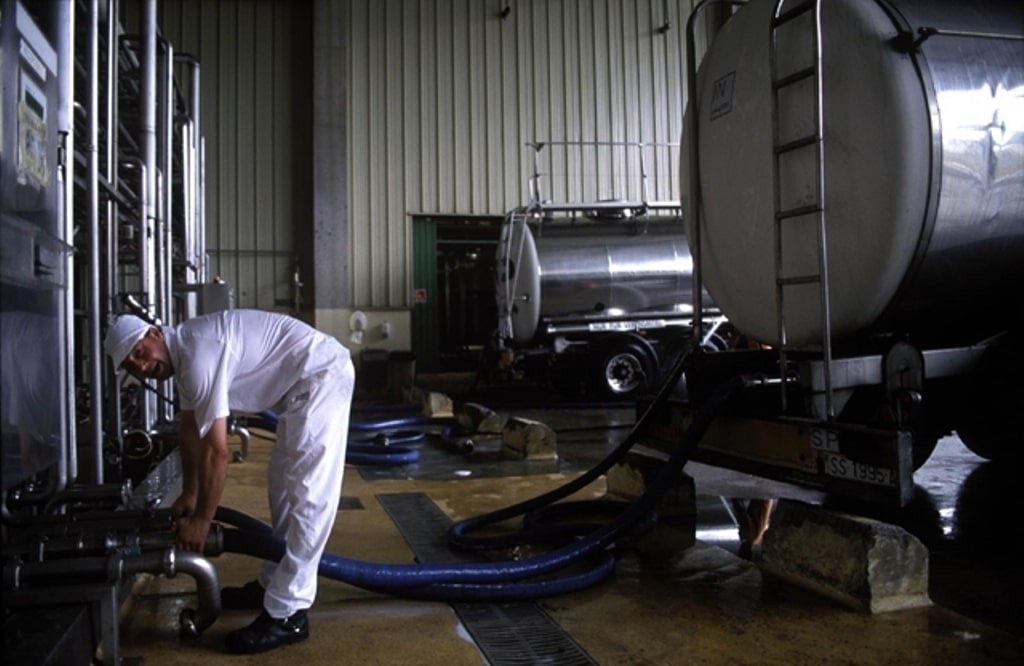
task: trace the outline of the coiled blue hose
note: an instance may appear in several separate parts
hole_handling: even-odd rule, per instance
[[[544,554],[517,561],[445,564],[385,564],[364,562],[324,553],[318,569],[321,575],[373,591],[411,598],[450,601],[501,601],[530,599],[564,593],[592,585],[610,575],[614,569],[614,558],[609,548],[615,540],[639,525],[651,524],[657,501],[676,483],[678,473],[686,463],[719,410],[743,384],[740,377],[720,386],[697,412],[692,424],[642,497],[625,508],[613,521],[568,544]],[[685,354],[659,393],[620,446],[595,468],[562,487],[533,499],[501,510],[455,523],[449,530],[449,542],[453,547],[473,550],[523,544],[524,535],[485,538],[470,538],[469,531],[543,508],[582,488],[608,469],[632,447],[657,408],[668,396],[681,375],[684,366]],[[267,526],[252,525],[252,519],[223,508],[218,511],[218,518],[240,525],[243,530],[224,530],[224,549],[272,560],[279,560],[284,550],[284,542],[270,535]],[[584,561],[589,560],[593,566],[581,573],[554,579],[536,579]]]
[[[440,425],[445,426],[442,431],[442,437],[450,437],[459,425],[452,417],[426,417],[419,414],[375,420],[351,421],[348,432],[373,432],[373,436],[349,440],[346,452],[346,462],[354,464],[397,466],[414,463],[420,458],[418,449],[395,445],[406,444],[422,440],[425,436],[423,428]],[[249,421],[252,425],[276,433],[278,421],[277,414],[267,409]],[[403,430],[395,430],[395,428],[407,428]]]

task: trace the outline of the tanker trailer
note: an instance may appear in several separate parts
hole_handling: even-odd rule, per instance
[[[496,296],[499,314],[498,344],[513,354],[516,362],[531,378],[550,381],[572,396],[582,391],[604,398],[630,398],[655,386],[660,370],[666,366],[666,354],[677,353],[691,336],[692,310],[692,262],[680,215],[634,215],[629,208],[560,217],[549,215],[540,204],[511,212],[504,221],[497,250]],[[712,348],[725,346],[723,321],[712,306],[704,343]]]
[[[721,419],[717,433],[700,446],[707,456],[764,475],[868,497],[909,501],[913,471],[930,457],[938,438],[955,431],[969,448],[988,458],[1020,455],[1024,393],[1020,387],[1024,265],[1024,11],[1019,2],[928,2],[921,0],[834,0],[803,3],[753,0],[737,10],[710,43],[695,79],[691,71],[682,153],[682,193],[693,222],[688,229],[696,277],[737,331],[758,342],[756,351],[695,355],[684,376],[691,408],[725,375],[740,375],[773,388],[746,390]],[[738,440],[758,443],[738,451]]]

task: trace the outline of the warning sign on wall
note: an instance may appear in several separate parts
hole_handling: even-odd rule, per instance
[[[427,290],[423,288],[414,289],[413,296],[413,300],[414,304],[423,304],[427,302]]]

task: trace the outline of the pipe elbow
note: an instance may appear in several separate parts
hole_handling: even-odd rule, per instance
[[[199,600],[198,609],[184,608],[179,617],[180,635],[184,638],[196,638],[218,618],[221,610],[219,575],[210,560],[200,554],[186,551],[176,551],[174,569],[185,573],[195,578]]]

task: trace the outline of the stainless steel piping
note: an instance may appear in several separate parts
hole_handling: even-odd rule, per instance
[[[118,153],[118,115],[117,108],[118,74],[118,24],[116,20],[118,0],[106,0],[106,70],[104,74],[107,85],[105,98],[107,113],[105,120],[105,178],[110,192],[115,193],[119,190]],[[118,291],[118,277],[120,269],[119,254],[119,208],[116,196],[108,196],[106,206],[106,248],[103,302],[103,314],[108,315],[116,311],[115,297]],[[112,366],[104,362],[104,382],[102,391],[94,397],[105,396],[106,416],[110,424],[106,431],[115,434],[120,452],[122,431],[121,394],[118,379]]]
[[[61,189],[59,196],[58,214],[64,217],[57,221],[63,241],[69,245],[73,243],[75,222],[73,218],[74,194],[73,160],[74,144],[73,102],[74,66],[74,19],[75,3],[55,3],[54,11],[55,43],[57,58],[57,71],[70,73],[59,78],[57,120],[62,156],[58,171],[58,185]],[[75,316],[73,300],[71,296],[74,292],[74,258],[72,252],[67,252],[64,263],[66,285],[59,308],[59,328],[65,332],[64,353],[58,355],[59,394],[64,405],[60,412],[59,431],[64,442],[63,455],[58,455],[56,479],[53,484],[56,491],[62,490],[77,477],[77,448],[74,413],[75,407],[75,371],[70,359],[74,358],[74,338],[71,325]]]
[[[145,238],[149,226],[145,211],[149,208],[147,184],[149,180],[149,169],[144,161],[138,158],[126,158],[121,161],[122,165],[130,169],[137,169],[139,180],[139,204],[138,237],[137,241],[140,273],[144,271],[144,257],[148,255]],[[142,422],[139,426],[146,430],[151,430],[153,426],[153,414],[155,407],[155,397],[149,392],[145,392],[141,398]]]
[[[104,357],[101,346],[100,248],[101,238],[99,218],[99,152],[98,139],[99,115],[99,0],[89,0],[86,11],[86,30],[85,61],[86,79],[85,102],[86,120],[86,161],[87,167],[86,190],[86,215],[88,230],[88,271],[86,288],[88,344],[88,384],[94,395],[89,404],[90,416],[90,434],[94,449],[98,453],[93,460],[93,479],[98,484],[103,484],[103,406],[101,398]]]
[[[172,222],[174,174],[173,166],[174,94],[173,65],[173,45],[165,39],[159,39],[157,51],[157,79],[159,86],[157,93],[158,122],[157,151],[157,160],[160,167],[160,198],[157,217],[158,278],[159,282],[156,310],[162,322],[171,326],[178,320],[172,308],[172,273],[173,235]],[[159,423],[172,423],[174,416],[173,403],[170,398],[174,391],[174,378],[157,383],[158,400],[157,405]]]
[[[141,286],[146,306],[152,308],[157,304],[156,287],[151,280],[155,274],[154,236],[157,232],[157,175],[158,171],[157,148],[157,95],[156,84],[157,0],[141,0],[140,5],[140,134],[139,141],[142,162],[145,166],[145,200],[143,222],[143,233],[139,240],[142,255],[139,268]],[[158,310],[153,311],[159,316]]]
[[[101,500],[114,501],[120,506],[128,506],[131,500],[132,489],[130,480],[126,480],[119,484],[100,484],[70,488],[54,495],[46,504],[44,508],[44,514],[53,514],[58,507],[77,502],[88,502]]]
[[[205,231],[202,227],[202,180],[199,162],[200,158],[202,132],[200,118],[201,109],[200,64],[196,58],[187,54],[175,55],[175,60],[188,65],[189,77],[189,99],[191,104],[188,161],[188,178],[186,182],[186,201],[187,209],[185,217],[187,221],[185,242],[186,248],[186,259],[194,268],[194,280],[200,283],[206,281],[204,262],[204,237]]]
[[[162,574],[171,578],[182,572],[192,576],[196,582],[199,604],[198,610],[184,609],[180,616],[180,628],[182,635],[194,637],[199,635],[217,619],[221,610],[219,577],[216,569],[206,557],[198,553],[177,551],[174,547],[159,551],[154,551],[128,556],[121,552],[99,557],[62,558],[47,561],[5,564],[3,571],[5,589],[17,590],[30,581],[50,582],[70,578],[81,584],[86,577],[101,578],[110,583],[116,583],[127,577],[143,573]]]

